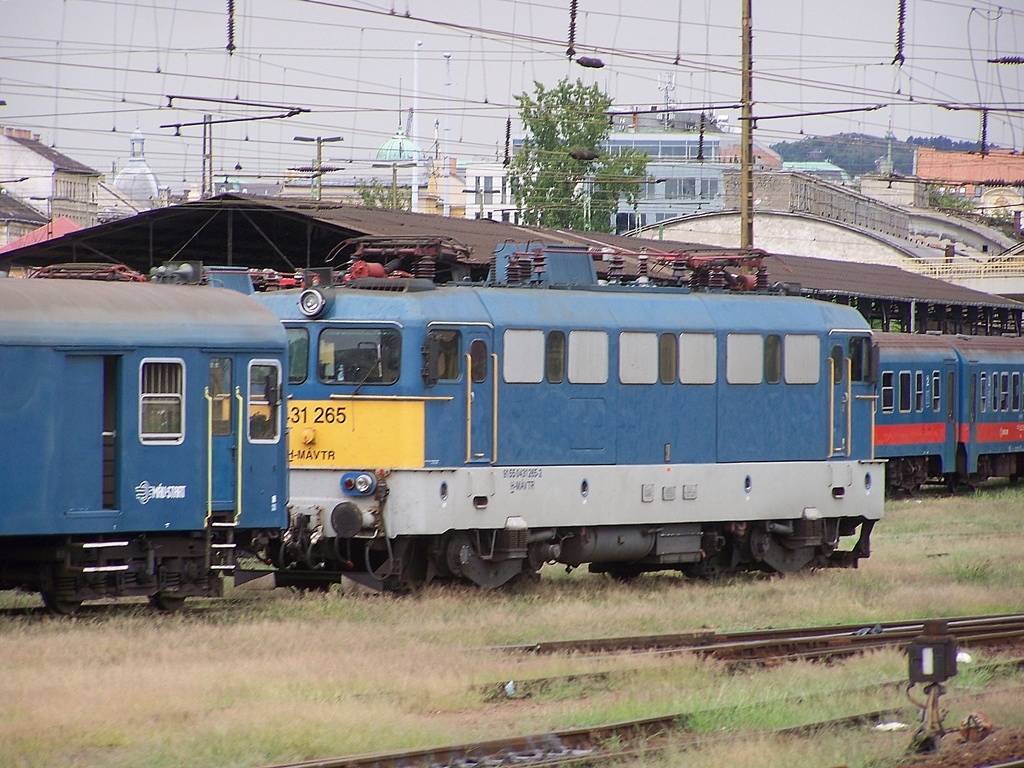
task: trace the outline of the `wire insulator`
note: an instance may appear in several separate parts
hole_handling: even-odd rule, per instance
[[[987,141],[988,115],[988,110],[984,108],[981,112],[981,124],[980,147],[980,154],[984,157],[987,153],[988,148]]]
[[[232,55],[236,48],[234,41],[234,0],[227,0],[227,41],[226,50]]]
[[[697,158],[698,162],[704,162],[704,146],[706,122],[706,115],[703,110],[700,115],[699,132],[698,151]]]
[[[570,5],[570,19],[568,39],[568,47],[566,53],[571,60],[575,55],[575,31],[578,0],[571,0]]]
[[[511,129],[511,117],[509,116],[506,123],[505,138],[504,157],[503,166],[507,168],[510,164]]]
[[[901,66],[904,62],[904,54],[903,54],[905,34],[906,6],[906,0],[899,0],[898,9],[898,24],[896,40],[896,53],[894,58],[892,64]]]

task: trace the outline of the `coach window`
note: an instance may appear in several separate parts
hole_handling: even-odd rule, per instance
[[[1010,392],[1009,373],[1003,372],[1000,376],[1000,410],[1004,411],[1008,411],[1010,406]]]
[[[727,335],[726,342],[726,379],[729,384],[761,384],[764,368],[764,342],[760,334],[742,334],[736,333]]]
[[[211,434],[219,436],[230,435],[232,431],[232,363],[231,358],[212,358],[210,362],[209,377],[209,391],[211,415]]]
[[[1012,374],[1012,409],[1015,411],[1021,411],[1021,380],[1019,371]]]
[[[509,329],[503,333],[503,378],[506,383],[540,383],[543,377],[544,367],[544,332],[539,330],[521,330]]]
[[[899,408],[900,412],[910,412],[912,407],[911,375],[910,371],[901,371],[899,374]]]
[[[770,384],[775,384],[779,383],[781,379],[782,363],[782,348],[781,337],[776,334],[769,334],[764,341],[764,377],[766,382]]]
[[[894,373],[891,371],[884,371],[881,376],[881,405],[883,413],[890,413],[894,412],[895,405],[894,390]]]
[[[634,332],[621,332],[618,339],[619,353],[619,382],[625,384],[653,384],[659,379],[659,361],[658,356],[659,342],[656,333]]]
[[[565,379],[566,357],[566,340],[565,333],[560,330],[553,330],[548,332],[545,343],[545,376],[548,383],[560,383]]]
[[[970,381],[969,401],[970,405],[970,422],[974,422],[976,419],[976,407],[977,385],[977,375],[972,373]]]
[[[672,333],[663,333],[659,336],[658,351],[658,361],[659,379],[662,384],[672,384],[676,381],[677,371],[677,345],[676,336]]]
[[[987,411],[988,395],[988,377],[987,373],[980,373],[980,387],[979,394],[980,410],[983,414]]]
[[[915,395],[914,403],[916,412],[922,412],[924,409],[924,375],[923,371],[918,371],[914,373]]]
[[[481,339],[475,339],[471,342],[470,349],[470,368],[472,381],[475,383],[482,383],[486,381],[488,373],[488,362],[487,345],[485,341]]]
[[[142,443],[179,444],[183,441],[184,431],[182,416],[184,409],[184,362],[180,360],[154,359],[142,361],[140,372],[140,438]]]
[[[297,327],[286,328],[288,340],[288,366],[289,374],[288,379],[290,384],[299,384],[306,381],[309,362],[309,334],[307,328]]]
[[[398,380],[401,349],[401,338],[398,330],[387,328],[327,328],[320,333],[318,355],[318,373],[320,382],[335,384],[364,385],[393,384]]]
[[[931,405],[933,412],[939,412],[941,407],[941,373],[938,371],[933,371],[931,379],[932,381],[932,400]]]
[[[715,335],[706,333],[680,333],[679,338],[679,379],[681,384],[715,384],[717,380],[717,340]]]
[[[603,384],[607,382],[609,358],[607,333],[603,331],[581,330],[572,330],[568,337],[568,379],[571,384]]]
[[[820,378],[821,352],[821,346],[818,336],[810,334],[787,334],[784,339],[784,379],[787,384],[817,384]]]
[[[248,403],[249,441],[255,443],[273,443],[278,441],[279,434],[281,394],[280,381],[280,371],[276,361],[252,361],[249,365],[248,388]]]

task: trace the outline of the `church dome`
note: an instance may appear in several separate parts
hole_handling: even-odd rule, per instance
[[[381,145],[376,154],[376,159],[383,161],[396,161],[411,160],[422,157],[422,153],[415,146],[411,139],[406,135],[400,126],[395,134]]]
[[[137,127],[131,138],[131,153],[127,164],[116,176],[113,186],[130,201],[141,208],[153,208],[159,196],[159,185],[156,175],[149,166],[144,155],[144,138],[140,129]]]

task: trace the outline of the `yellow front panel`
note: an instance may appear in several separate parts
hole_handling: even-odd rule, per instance
[[[289,463],[291,467],[328,468],[402,467],[407,468],[424,466],[424,402],[419,400],[355,399],[312,401],[288,401],[287,416],[289,431]]]

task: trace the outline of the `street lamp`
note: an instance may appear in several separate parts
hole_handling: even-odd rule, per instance
[[[315,142],[317,150],[315,164],[311,170],[312,174],[311,181],[311,188],[310,192],[312,200],[317,201],[321,200],[322,177],[325,172],[339,170],[335,167],[325,168],[322,163],[322,147],[323,143],[344,141],[342,136],[329,137],[315,136],[317,137],[294,136],[294,141],[311,142]],[[304,168],[298,168],[292,170],[307,170]]]

